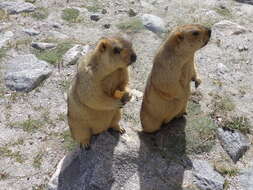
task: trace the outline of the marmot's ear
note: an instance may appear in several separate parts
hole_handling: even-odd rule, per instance
[[[181,32],[177,32],[175,36],[176,36],[177,41],[180,42],[184,40],[184,37],[182,33]]]
[[[98,49],[101,53],[105,52],[107,48],[108,42],[106,39],[103,39],[99,42]]]

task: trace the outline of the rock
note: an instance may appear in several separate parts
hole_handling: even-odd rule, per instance
[[[217,172],[213,169],[213,168],[207,161],[201,160],[195,160],[191,163],[193,163],[193,169],[194,183],[200,190],[223,190],[224,181],[225,181],[223,177]]]
[[[89,45],[83,46],[80,45],[76,45],[70,49],[64,54],[63,59],[63,65],[72,65],[76,63],[79,57],[86,54],[89,50]]]
[[[31,45],[32,47],[38,49],[43,50],[55,48],[57,45],[53,43],[49,43],[37,42],[32,42]]]
[[[40,83],[49,77],[52,72],[52,69],[48,63],[44,61],[39,60],[32,54],[29,54],[25,55],[20,55],[15,57],[8,61],[7,70],[4,77],[6,86],[12,90],[19,91],[29,92],[30,91],[37,87]]]
[[[103,27],[107,29],[109,29],[111,26],[111,24],[104,24]]]
[[[130,17],[133,17],[137,15],[137,14],[133,9],[129,9],[128,14]]]
[[[237,162],[245,153],[248,149],[250,145],[249,139],[241,133],[238,131],[227,129],[218,128],[217,134],[220,142],[223,148],[228,154],[234,162]]]
[[[68,36],[60,32],[56,31],[51,31],[49,32],[49,36],[51,36],[53,38],[63,40],[70,38]]]
[[[10,31],[6,31],[8,32],[0,33],[0,48],[2,48],[8,45],[8,44],[11,40],[14,35],[14,33]]]
[[[101,13],[104,14],[108,13],[107,12],[107,10],[106,9],[102,9]]]
[[[5,2],[1,2],[0,5],[0,9],[4,9],[5,10],[10,14],[17,14],[23,12],[33,12],[36,8],[33,4],[24,2],[17,2],[11,1],[7,1]]]
[[[244,190],[252,190],[253,188],[253,165],[251,168],[245,169],[242,171],[240,176],[239,177],[241,186],[242,186]]]
[[[55,190],[59,189],[64,190],[68,190],[72,189],[79,190],[91,190],[95,189],[112,190],[120,190],[154,189],[159,190],[178,189],[181,187],[183,179],[184,167],[174,162],[166,162],[157,151],[151,150],[151,147],[144,144],[143,139],[138,139],[138,135],[133,137],[134,134],[126,134],[120,137],[114,132],[104,132],[92,140],[91,148],[89,151],[81,150],[76,150],[75,152],[68,155],[60,162],[55,173],[49,183],[49,190]]]
[[[96,21],[100,20],[100,14],[94,13],[95,14],[91,14],[90,17],[91,20]]]
[[[165,24],[163,20],[159,17],[154,15],[149,14],[145,14],[141,17],[143,25],[149,30],[155,33],[161,33],[166,31],[165,26]]]
[[[39,35],[40,33],[40,32],[34,29],[24,29],[23,31],[27,34],[31,36]]]
[[[224,21],[221,21],[215,24],[214,25],[212,29],[214,31],[218,33],[220,33],[224,35],[236,35],[246,33],[248,30],[244,27],[239,25],[239,24],[226,20],[222,20]]]
[[[224,74],[229,72],[229,71],[228,67],[221,63],[217,63],[217,64],[215,72],[216,73],[222,76],[224,76]]]
[[[253,0],[235,0],[241,3],[244,3],[253,5]]]

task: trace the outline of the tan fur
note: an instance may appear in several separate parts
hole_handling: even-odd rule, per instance
[[[153,67],[148,79],[145,90],[140,116],[143,129],[146,132],[154,132],[160,129],[161,125],[170,122],[173,118],[183,116],[186,112],[187,102],[190,95],[190,82],[195,81],[196,88],[200,84],[201,80],[198,78],[194,63],[194,53],[199,49],[206,45],[210,38],[211,30],[208,29],[200,25],[185,25],[176,28],[168,37],[159,49],[154,59]]]
[[[116,37],[112,38],[105,38],[100,41],[95,50],[84,57],[80,58],[77,73],[68,93],[68,121],[71,132],[73,138],[82,145],[88,147],[92,135],[101,133],[109,128],[112,128],[122,133],[124,132],[124,129],[119,126],[119,121],[121,116],[120,109],[126,102],[130,100],[130,95],[127,87],[129,79],[128,76],[128,71],[127,67],[132,63],[131,57],[136,56],[132,48],[132,44],[122,38]],[[115,93],[118,90],[124,93],[123,97],[114,97]],[[120,49],[120,53],[115,53],[115,48]]]

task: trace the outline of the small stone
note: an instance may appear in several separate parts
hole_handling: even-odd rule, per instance
[[[235,163],[242,157],[249,148],[250,144],[249,139],[244,135],[238,131],[234,130],[219,128],[218,129],[218,133],[217,131],[218,138],[223,148],[228,154]]]
[[[104,24],[103,27],[107,29],[109,29],[111,26],[111,24]]]
[[[13,90],[18,91],[29,92],[34,89],[43,81],[49,77],[52,72],[52,68],[51,67],[47,62],[40,60],[39,60],[32,54],[29,54],[25,55],[20,55],[15,57],[8,61],[7,70],[4,77],[6,86],[10,89]]]
[[[165,28],[165,24],[163,20],[159,17],[151,14],[145,14],[141,17],[143,25],[149,30],[155,33],[161,33],[166,31]]]
[[[70,49],[64,54],[63,59],[63,65],[72,65],[76,63],[79,57],[81,57],[81,56],[86,54],[89,50],[89,45],[84,46],[78,45],[76,45]]]
[[[32,36],[39,35],[40,33],[40,32],[34,29],[25,29],[24,32],[29,35]]]
[[[91,20],[96,21],[100,20],[100,14],[95,13],[91,15],[90,18]]]
[[[238,49],[240,52],[245,51],[249,50],[248,49],[248,47],[246,46],[239,46]]]
[[[213,169],[213,168],[207,161],[201,160],[195,160],[192,162],[193,166],[193,175],[195,179],[194,179],[193,183],[201,190],[223,190],[224,181],[225,181],[223,177],[217,172]]]
[[[42,50],[51,49],[56,47],[56,44],[52,43],[48,43],[38,42],[32,42],[31,46],[34,48]]]
[[[133,9],[129,9],[128,14],[130,17],[133,17],[137,15],[137,14]]]
[[[11,40],[14,35],[14,33],[10,31],[6,31],[8,32],[0,33],[0,48],[7,46],[8,44]]]
[[[107,10],[106,9],[102,9],[101,13],[104,14],[108,13],[107,12]]]
[[[58,29],[61,28],[61,24],[57,23],[53,23],[52,26],[53,27]]]
[[[1,2],[0,5],[0,9],[6,10],[9,14],[17,14],[23,12],[31,12],[35,11],[36,7],[33,4],[24,2],[17,2],[11,1],[7,1],[5,2]]]

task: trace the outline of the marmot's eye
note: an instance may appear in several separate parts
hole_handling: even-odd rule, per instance
[[[116,47],[113,49],[115,55],[116,54],[120,54],[120,53],[122,49],[118,47]]]
[[[193,31],[192,34],[194,36],[198,36],[199,35],[199,31]]]

